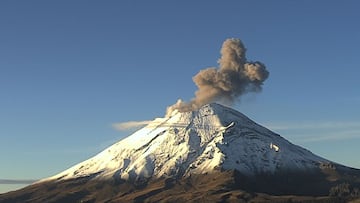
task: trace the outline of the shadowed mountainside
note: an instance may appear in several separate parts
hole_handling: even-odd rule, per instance
[[[136,182],[131,182],[123,180],[105,180],[103,181],[95,180],[91,177],[85,177],[74,179],[58,181],[50,181],[28,186],[20,190],[0,195],[0,202],[5,203],[30,202],[34,203],[47,202],[52,203],[75,202],[86,202],[90,203],[97,202],[347,202],[350,198],[329,196],[329,192],[331,188],[342,183],[346,182],[358,187],[360,186],[360,172],[356,169],[344,168],[341,166],[334,166],[321,171],[307,173],[301,172],[297,173],[293,172],[279,172],[275,174],[260,174],[252,177],[246,176],[236,171],[219,171],[209,174],[193,175],[189,177],[179,179],[171,178],[147,179],[139,180]]]

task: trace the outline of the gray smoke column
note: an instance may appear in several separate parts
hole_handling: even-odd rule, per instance
[[[269,73],[263,63],[256,61],[255,62],[247,61],[246,56],[246,49],[240,39],[231,38],[224,41],[221,50],[221,57],[218,61],[220,68],[212,67],[200,71],[192,78],[198,89],[195,93],[195,97],[189,102],[185,102],[179,99],[174,105],[168,107],[167,111],[167,115],[169,115],[175,110],[182,112],[196,110],[205,104],[217,101],[227,104],[231,104],[242,95],[248,92],[257,92],[261,91],[263,83],[268,77]]]

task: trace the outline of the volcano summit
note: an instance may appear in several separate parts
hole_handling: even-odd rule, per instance
[[[20,190],[0,195],[0,202],[143,202],[208,202],[221,201],[225,202],[260,201],[277,199],[286,201],[291,198],[315,201],[340,200],[339,197],[329,197],[329,191],[333,190],[340,184],[348,184],[355,192],[359,184],[360,173],[358,169],[354,169],[343,166],[320,157],[305,149],[291,143],[279,135],[259,125],[241,113],[216,103],[201,106],[197,111],[185,112],[176,111],[164,118],[157,118],[145,127],[124,139],[114,144],[95,156],[72,167],[54,176],[41,180],[34,184]]]
[[[278,135],[257,124],[242,114],[226,107],[213,103],[204,106],[196,111],[179,113],[175,112],[168,117],[155,119],[152,123],[124,139],[116,143],[94,157],[79,164],[57,175],[42,181],[73,179],[88,176],[94,176],[94,179],[119,179],[135,181],[141,179],[167,177],[182,177],[194,174],[204,174],[219,170],[230,170],[234,169],[246,175],[254,175],[260,173],[273,173],[279,170],[289,170],[304,171],[316,169],[319,165],[330,163],[323,159],[300,147],[293,145]],[[279,150],[274,149],[275,145]]]

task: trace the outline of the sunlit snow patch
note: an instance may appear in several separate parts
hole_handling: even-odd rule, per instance
[[[270,143],[270,149],[274,149],[277,153],[279,151],[279,147],[276,145],[272,143]]]

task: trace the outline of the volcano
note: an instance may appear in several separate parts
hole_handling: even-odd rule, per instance
[[[250,201],[257,202],[278,200],[279,201],[339,201],[348,200],[349,196],[353,198],[358,196],[360,181],[360,170],[344,166],[322,158],[301,147],[291,143],[279,135],[256,123],[238,111],[218,104],[213,103],[202,106],[199,110],[188,112],[180,112],[176,111],[164,118],[157,118],[148,125],[122,140],[114,144],[95,156],[72,167],[56,175],[39,181],[20,190],[0,195],[0,202],[246,202]],[[349,194],[342,194],[347,189]]]

